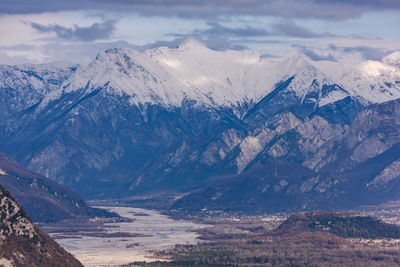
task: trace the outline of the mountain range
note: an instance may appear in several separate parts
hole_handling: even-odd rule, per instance
[[[127,49],[111,49],[101,53],[88,65],[75,65],[60,63],[38,65],[0,66],[0,148],[27,168],[78,190],[87,199],[119,198],[141,194],[186,193],[173,207],[183,209],[199,209],[210,208],[266,211],[297,210],[320,208],[341,208],[396,199],[400,174],[399,114],[400,82],[400,61],[398,53],[393,53],[382,60],[357,63],[349,61],[314,61],[301,54],[286,59],[266,58],[254,51],[215,51],[194,40],[188,40],[175,49],[162,47],[140,52]]]

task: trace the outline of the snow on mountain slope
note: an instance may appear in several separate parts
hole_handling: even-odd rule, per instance
[[[210,50],[198,41],[188,40],[175,49],[163,47],[148,50],[143,53],[128,49],[110,49],[100,54],[89,65],[79,67],[75,73],[57,90],[49,93],[42,105],[60,97],[65,93],[81,90],[86,90],[86,94],[99,88],[106,88],[109,93],[129,96],[131,104],[159,104],[166,107],[175,107],[180,106],[184,100],[193,100],[200,104],[229,107],[258,102],[262,98],[274,90],[276,84],[295,76],[288,89],[292,91],[303,100],[308,96],[308,100],[315,101],[319,107],[342,99],[350,95],[357,98],[366,104],[387,101],[400,97],[400,72],[396,67],[387,65],[381,62],[369,61],[359,64],[343,62],[314,61],[303,55],[298,55],[283,60],[262,58],[256,51],[226,51],[222,52]]]
[[[89,64],[75,69],[54,71],[54,84],[51,71],[31,76],[28,68],[17,66],[10,76],[6,72],[0,80],[10,79],[8,84],[0,87],[0,147],[31,169],[73,186],[90,197],[119,196],[152,190],[189,190],[201,185],[209,175],[231,172],[245,172],[258,165],[287,161],[299,164],[308,160],[326,144],[342,135],[357,115],[369,104],[399,98],[399,70],[394,63],[367,61],[359,64],[346,61],[337,62],[315,61],[301,54],[286,59],[264,58],[254,51],[212,51],[197,41],[188,40],[176,49],[162,47],[141,52],[125,49],[110,49],[100,54]],[[378,140],[372,150],[366,142],[356,151],[357,165],[370,152],[385,148]],[[317,165],[322,156],[311,163]],[[397,62],[394,54],[391,62]]]
[[[6,65],[0,65],[0,88],[11,88],[15,89],[28,87],[32,93],[36,93],[41,95],[45,95],[51,91],[58,89],[61,83],[70,76],[71,72],[75,70],[77,66],[72,64],[59,62],[44,64],[33,65],[35,64],[27,64],[14,66]]]
[[[29,64],[14,66],[4,65],[0,65],[0,112],[7,117],[38,103],[51,92],[58,89],[63,82],[71,76],[77,66],[66,63],[51,63],[37,65]]]
[[[382,61],[384,64],[392,66],[400,67],[400,51],[396,51],[392,53],[383,58]]]
[[[266,91],[272,90],[275,80],[272,63],[264,59],[255,51],[233,51],[219,52],[211,50],[194,40],[188,40],[176,49],[171,49],[164,47],[148,50],[142,53],[128,49],[110,49],[98,55],[96,59],[87,66],[79,68],[74,76],[65,82],[63,87],[51,95],[49,100],[60,97],[65,92],[69,92],[88,87],[92,89],[106,86],[109,92],[117,94],[130,96],[130,101],[135,104],[144,103],[160,104],[166,106],[180,106],[184,100],[195,100],[202,104],[225,106],[230,106],[242,103],[255,101],[263,97]]]
[[[294,78],[288,87],[288,90],[293,91],[301,100],[302,103],[307,97],[309,101],[315,101],[315,105],[321,106],[341,100],[350,95],[347,91],[339,87],[335,81],[331,79],[319,69],[317,65],[309,58],[301,54],[298,54],[279,63],[275,70],[280,77],[281,81],[287,80],[294,75]],[[324,88],[324,86],[332,86],[329,88]]]
[[[314,65],[322,71],[339,85],[344,88],[353,96],[357,98],[366,104],[377,103],[381,103],[387,101],[396,99],[400,97],[400,70],[396,67],[385,64],[381,62],[369,60],[361,63],[357,63],[346,61],[337,62],[327,61],[322,61],[314,62]]]

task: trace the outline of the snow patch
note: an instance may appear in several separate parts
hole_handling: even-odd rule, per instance
[[[382,62],[387,65],[395,66],[400,67],[400,51],[395,51],[382,59]]]
[[[376,77],[381,75],[385,73],[386,72],[395,72],[397,71],[395,67],[383,64],[382,62],[367,60],[369,61],[363,62],[360,66],[360,70],[366,74],[368,76]]]
[[[110,49],[99,54],[92,62],[85,66],[59,66],[45,65],[12,67],[8,66],[0,66],[0,84],[4,88],[28,88],[39,94],[28,101],[30,105],[41,101],[40,107],[44,108],[51,101],[59,98],[66,93],[77,92],[83,97],[98,89],[102,89],[103,93],[128,97],[132,105],[154,104],[172,108],[181,106],[184,101],[193,99],[198,105],[236,107],[251,103],[256,103],[275,89],[275,85],[295,76],[287,89],[303,100],[308,94],[319,95],[314,100],[319,107],[342,99],[347,96],[355,97],[366,104],[379,103],[400,97],[400,74],[399,65],[400,52],[396,52],[384,58],[383,62],[367,61],[360,64],[349,61],[334,62],[330,61],[314,61],[304,55],[299,54],[285,59],[262,58],[257,51],[215,51],[207,48],[199,41],[189,39],[176,48],[161,47],[140,52],[126,48]],[[325,94],[321,94],[323,85],[340,86]],[[37,74],[49,78],[49,80],[36,78]],[[51,84],[55,80],[59,80],[58,84]]]

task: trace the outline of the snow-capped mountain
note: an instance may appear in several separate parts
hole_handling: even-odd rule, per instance
[[[49,64],[34,65],[30,64],[16,66],[0,65],[0,89],[0,111],[2,118],[6,118],[16,113],[24,111],[28,107],[34,106],[40,102],[51,92],[58,89],[62,84],[75,70],[77,66],[63,63],[53,63]]]
[[[348,90],[338,89],[327,92],[321,92],[319,102],[320,106],[340,100],[348,96],[358,97],[370,103],[383,102],[400,97],[400,84],[392,81],[400,80],[400,69],[380,62],[368,61],[361,64],[356,64],[340,62],[315,62],[303,55],[299,55],[283,60],[263,58],[255,51],[229,51],[221,52],[210,50],[198,41],[190,39],[175,49],[164,47],[148,50],[143,53],[128,49],[111,49],[99,54],[88,66],[80,66],[59,88],[46,95],[44,103],[59,98],[64,94],[85,89],[87,94],[96,89],[105,87],[108,92],[120,96],[127,95],[131,104],[155,104],[167,107],[178,107],[186,100],[192,100],[204,105],[233,107],[247,103],[256,103],[273,90],[276,84],[295,76],[289,87],[298,97],[302,97],[314,90],[315,84],[337,85]]]
[[[360,63],[348,62],[314,61],[302,54],[285,59],[265,58],[254,51],[213,51],[193,39],[174,49],[162,47],[141,52],[125,49],[111,49],[101,53],[89,65],[56,67],[34,66],[1,66],[0,91],[3,101],[0,123],[0,148],[13,156],[28,168],[76,188],[87,197],[118,197],[152,191],[178,192],[196,189],[206,184],[209,178],[224,175],[243,175],[257,166],[268,166],[275,162],[296,164],[316,175],[319,170],[310,162],[322,148],[345,133],[359,114],[368,106],[400,98],[400,71],[396,54],[389,56],[381,62],[369,61]]]
[[[141,53],[128,49],[111,49],[99,54],[89,65],[78,68],[75,74],[67,80],[59,90],[49,95],[47,101],[60,97],[65,93],[82,90],[88,86],[88,91],[101,87],[106,87],[109,93],[128,96],[131,104],[158,104],[167,107],[173,107],[180,106],[186,100],[193,100],[201,104],[223,106],[235,106],[244,102],[256,101],[263,97],[266,91],[271,89],[275,80],[272,64],[264,59],[255,51],[228,51],[223,53],[211,50],[195,40],[188,40],[176,49],[171,49],[164,47],[154,49]]]

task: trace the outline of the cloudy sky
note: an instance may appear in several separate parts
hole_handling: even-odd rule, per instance
[[[160,46],[176,47],[186,38],[196,38],[214,50],[238,49],[256,49],[266,57],[283,57],[301,52],[316,60],[338,60],[345,58],[379,60],[386,55],[400,49],[400,0],[394,0],[67,0],[63,1],[45,0],[0,0],[0,64],[41,63],[55,61],[68,61],[76,63],[86,63],[93,59],[97,53],[108,48],[121,47],[128,47],[139,50]]]

